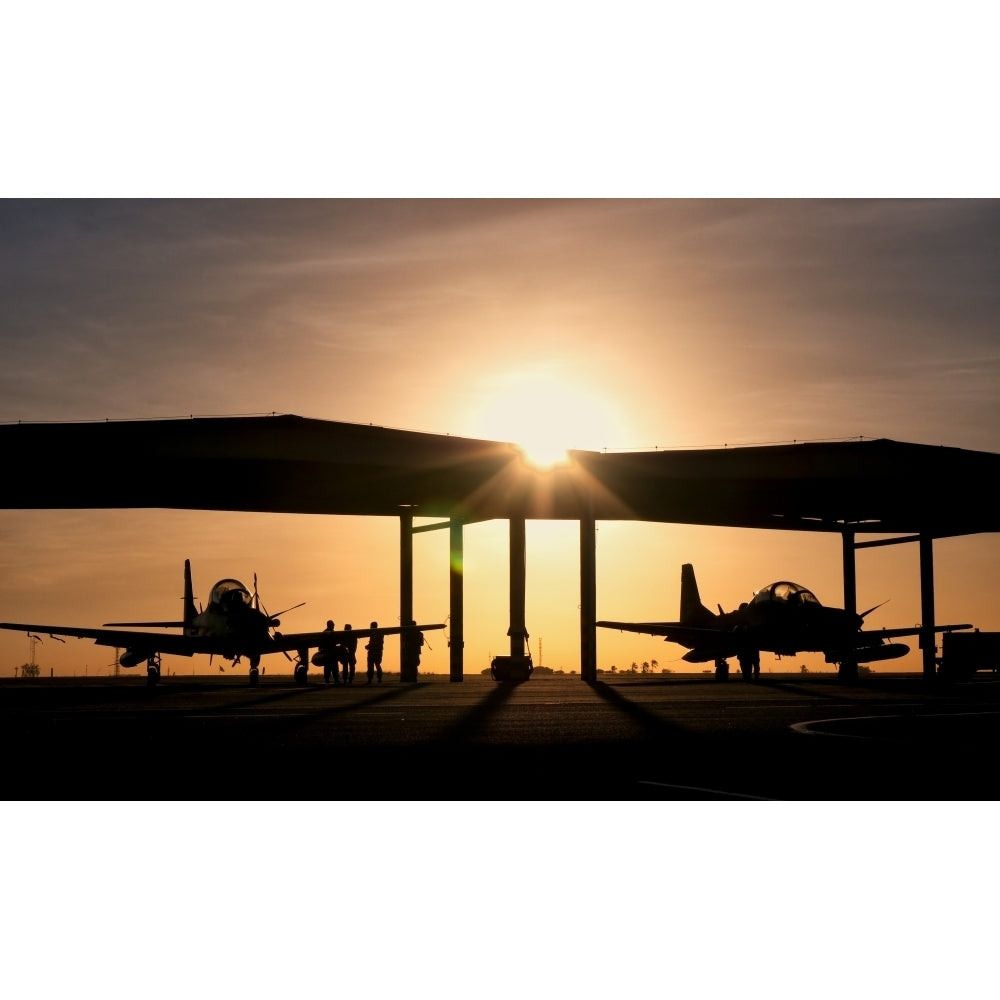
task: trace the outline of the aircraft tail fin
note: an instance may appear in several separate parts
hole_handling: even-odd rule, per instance
[[[184,568],[184,610],[183,617],[185,634],[193,634],[193,623],[197,613],[194,602],[190,562],[186,558]]]
[[[704,606],[701,600],[693,566],[692,564],[682,564],[681,572],[680,623],[697,627],[709,627],[716,621],[716,616]]]

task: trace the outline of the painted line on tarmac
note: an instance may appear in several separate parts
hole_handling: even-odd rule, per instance
[[[809,722],[792,724],[790,728],[801,734],[819,736],[830,736],[847,739],[854,739],[864,741],[869,741],[877,738],[873,737],[844,733],[815,731],[812,727],[826,724],[842,722],[882,720],[904,717],[897,715],[872,715],[870,716],[854,716],[816,720]]]
[[[875,737],[859,736],[851,734],[814,732],[810,727],[822,725],[826,723],[833,723],[849,721],[866,721],[899,718],[904,718],[901,714],[895,713],[891,715],[875,715],[836,717],[791,724],[790,728],[802,734],[808,735],[833,736],[844,738],[864,740],[876,739]],[[897,706],[901,708],[912,707],[920,707],[923,703],[915,702],[913,703],[903,703]]]
[[[882,736],[868,736],[845,733],[814,731],[811,727],[833,723],[850,722],[883,721],[893,719],[911,719],[957,718],[973,716],[991,716],[1000,715],[998,711],[987,711],[985,712],[941,713],[930,713],[915,715],[905,715],[897,713],[886,715],[873,715],[830,718],[792,724],[790,728],[802,734],[809,735],[829,736],[866,741],[883,740]]]
[[[679,790],[699,792],[726,797],[762,801],[775,801],[765,797],[733,792],[719,789],[706,788],[698,786],[689,786],[649,780],[639,780],[638,784]]]

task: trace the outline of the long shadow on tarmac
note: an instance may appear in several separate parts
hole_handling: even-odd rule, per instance
[[[656,739],[670,732],[676,731],[676,727],[626,698],[616,689],[599,680],[587,683],[597,695],[638,724],[648,737]]]
[[[512,696],[517,686],[516,684],[499,684],[494,690],[462,717],[459,721],[448,728],[443,735],[442,742],[451,743],[466,743],[482,730],[487,719],[498,711]]]

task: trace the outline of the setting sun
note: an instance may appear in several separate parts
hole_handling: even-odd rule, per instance
[[[506,373],[495,377],[484,388],[482,400],[473,419],[474,433],[483,437],[511,442],[521,448],[527,461],[538,468],[548,468],[565,461],[570,449],[596,450],[623,445],[624,438],[622,421],[607,400],[596,393],[568,383],[553,372],[530,370]]]

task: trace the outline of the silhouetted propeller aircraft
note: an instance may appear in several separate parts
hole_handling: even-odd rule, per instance
[[[702,604],[692,564],[684,564],[681,569],[680,621],[639,623],[599,621],[595,624],[602,627],[661,636],[688,649],[681,659],[691,663],[715,662],[717,678],[728,676],[728,658],[737,656],[744,678],[759,676],[759,655],[761,650],[791,656],[803,652],[823,652],[826,662],[840,665],[892,659],[905,655],[910,650],[906,644],[887,641],[900,637],[920,634],[920,628],[893,628],[865,633],[861,631],[864,620],[878,605],[861,614],[853,614],[843,609],[823,606],[810,590],[789,581],[777,581],[755,592],[750,602],[741,604],[737,610],[715,614]],[[934,626],[935,633],[971,628],[968,624]]]
[[[189,559],[184,562],[184,617],[182,621],[164,622],[117,622],[98,629],[32,624],[0,623],[0,628],[94,639],[96,644],[125,649],[118,662],[127,669],[146,661],[148,683],[154,685],[160,680],[160,654],[191,656],[197,654],[217,655],[236,663],[244,657],[249,661],[249,684],[258,684],[260,659],[264,654],[283,653],[290,661],[289,650],[297,653],[293,675],[297,684],[306,684],[310,648],[329,649],[348,635],[360,638],[376,634],[391,635],[405,632],[444,629],[444,623],[370,629],[323,631],[286,634],[276,631],[281,621],[262,608],[256,589],[256,576],[253,594],[239,581],[231,578],[218,581],[212,589],[208,607],[201,611],[195,608]],[[124,631],[114,626],[142,628],[182,628],[182,634],[162,635],[148,632]]]

